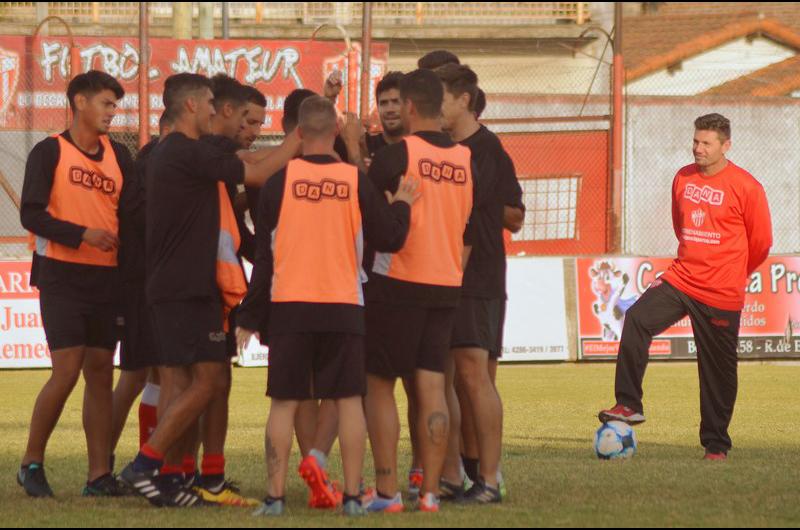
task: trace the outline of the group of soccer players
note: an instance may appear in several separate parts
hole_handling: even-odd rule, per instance
[[[382,132],[367,134],[356,116],[338,116],[334,106],[342,81],[331,75],[321,96],[303,88],[286,95],[282,125],[286,136],[280,146],[251,149],[264,121],[267,101],[259,91],[224,75],[176,74],[165,81],[160,133],[133,161],[125,148],[107,137],[123,89],[114,78],[95,70],[73,78],[66,93],[74,115],[70,129],[36,144],[27,161],[21,212],[22,225],[33,234],[32,283],[39,288],[44,326],[53,361],[52,375],[38,396],[32,416],[28,445],[17,479],[31,497],[53,496],[44,472],[45,447],[81,371],[86,382],[83,417],[90,465],[84,496],[142,495],[155,506],[187,507],[217,504],[255,507],[257,516],[284,514],[288,464],[295,435],[303,457],[298,471],[310,489],[310,507],[341,510],[347,515],[404,511],[396,458],[401,427],[393,391],[399,378],[408,394],[408,418],[413,452],[408,489],[417,510],[436,513],[442,501],[483,504],[500,502],[505,492],[501,471],[502,405],[495,383],[506,306],[504,229],[520,230],[525,212],[513,164],[497,137],[477,121],[487,103],[476,74],[449,52],[439,51],[424,56],[413,73],[389,72],[375,90]],[[267,394],[271,399],[266,431],[267,495],[263,502],[245,497],[226,476],[225,455],[232,360],[254,337],[270,347]],[[140,452],[116,477],[114,453],[132,405],[140,394]],[[328,479],[327,458],[338,436],[344,475],[341,486]],[[367,437],[374,457],[375,487],[366,487],[363,471]],[[120,339],[122,376],[113,390],[113,351]],[[245,259],[254,265],[248,286],[243,265]],[[244,221],[248,209],[255,231]]]
[[[188,507],[216,504],[254,507],[259,517],[285,514],[288,468],[294,436],[303,455],[298,472],[310,489],[309,506],[352,514],[404,511],[397,461],[400,424],[394,390],[399,379],[408,397],[408,422],[413,453],[407,490],[418,511],[438,512],[441,500],[483,505],[500,502],[505,494],[501,466],[503,407],[495,382],[506,306],[504,230],[519,231],[526,213],[513,164],[497,137],[477,121],[487,102],[475,73],[447,51],[425,55],[412,73],[388,73],[375,90],[382,132],[368,135],[354,116],[338,116],[334,105],[342,80],[329,77],[322,96],[300,88],[285,97],[282,145],[251,150],[265,119],[266,100],[257,90],[228,77],[180,73],[166,79],[159,136],[132,161],[126,149],[107,137],[123,89],[115,79],[95,70],[74,77],[66,93],[74,115],[69,130],[39,142],[28,156],[20,219],[33,236],[32,283],[39,288],[43,323],[52,356],[52,371],[34,406],[27,448],[16,479],[31,497],[53,496],[43,468],[46,444],[81,373],[85,380],[83,419],[90,465],[84,496],[142,495],[155,506]],[[694,163],[678,171],[673,184],[673,224],[679,243],[678,258],[627,312],[617,367],[615,407],[599,412],[600,421],[644,422],[642,384],[652,338],[688,314],[698,346],[701,411],[700,439],[708,460],[725,460],[732,444],[728,431],[737,397],[737,340],[747,278],[767,257],[773,238],[765,190],[751,175],[725,158],[731,146],[730,121],[715,113],[695,121]],[[271,398],[266,433],[267,495],[263,501],[246,498],[226,476],[225,455],[232,360],[254,337],[270,347],[267,394]],[[114,451],[131,408],[140,392],[140,452],[115,476]],[[337,437],[341,451],[344,482],[338,487],[327,475],[327,460]],[[375,486],[367,487],[362,473],[368,437],[374,462]],[[113,350],[121,338],[121,378],[113,390]],[[248,286],[243,269],[244,258],[254,265]],[[256,230],[244,222],[248,209]]]

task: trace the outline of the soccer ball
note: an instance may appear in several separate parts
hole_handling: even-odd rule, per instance
[[[612,421],[602,425],[597,431],[595,437],[594,446],[597,457],[604,460],[621,459],[628,459],[634,456],[637,450],[637,442],[634,430],[630,425],[617,421]]]

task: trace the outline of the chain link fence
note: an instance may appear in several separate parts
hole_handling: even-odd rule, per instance
[[[611,99],[610,78],[612,54],[604,35],[595,34],[569,46],[532,41],[508,40],[498,42],[491,46],[484,42],[466,41],[453,51],[478,74],[480,87],[487,93],[487,106],[480,120],[499,136],[514,162],[522,187],[527,211],[523,231],[508,236],[509,252],[520,255],[568,255],[605,253],[609,247],[609,167]],[[391,43],[390,70],[408,71],[416,67],[416,59],[433,48],[405,52],[400,44]],[[541,46],[551,47],[547,53],[541,54]]]
[[[671,183],[678,169],[693,162],[692,145],[695,118],[710,113],[719,113],[728,118],[732,126],[732,146],[727,156],[732,162],[750,172],[764,187],[770,203],[774,237],[773,254],[800,253],[800,155],[795,147],[800,139],[800,78],[797,74],[800,63],[800,12],[790,3],[701,3],[666,3],[655,9],[625,19],[626,50],[634,50],[626,56],[627,78],[623,250],[630,255],[674,255],[677,245],[671,223]]]
[[[28,155],[35,145],[48,136],[60,133],[69,127],[71,116],[66,95],[70,65],[66,54],[59,56],[61,64],[54,69],[64,71],[50,77],[43,84],[40,75],[46,60],[43,50],[47,48],[49,40],[41,38],[31,38],[26,46],[9,46],[10,41],[2,40],[0,47],[0,187],[0,258],[19,258],[29,255],[27,234],[20,224],[18,209]],[[126,145],[133,155],[138,149],[138,132],[134,127],[115,127],[111,135],[113,139]]]
[[[536,255],[596,255],[608,252],[613,234],[610,166],[611,70],[612,55],[607,6],[581,3],[372,3],[377,30],[392,25],[440,28],[442,38],[417,42],[413,38],[377,39],[371,74],[372,88],[386,70],[414,70],[418,58],[433,49],[448,48],[477,73],[488,104],[480,120],[499,135],[515,164],[523,189],[527,212],[523,231],[508,238],[510,253]],[[668,4],[661,13],[636,14],[625,18],[626,91],[622,231],[622,253],[630,255],[673,255],[677,244],[670,223],[671,182],[676,170],[690,162],[694,118],[714,111],[730,117],[734,128],[730,159],[755,175],[765,187],[772,207],[776,253],[800,253],[800,157],[793,148],[800,139],[800,80],[795,73],[800,65],[800,15],[795,22],[785,9],[761,17],[731,12],[721,21],[712,13],[703,14],[701,28],[692,26],[698,7],[687,14]],[[153,38],[149,126],[155,131],[161,108],[160,93],[164,77],[175,71],[227,72],[257,86],[267,97],[267,120],[259,143],[279,141],[283,99],[293,88],[304,87],[321,92],[324,79],[333,69],[344,72],[345,91],[340,100],[340,110],[357,110],[359,80],[358,47],[346,54],[344,41],[329,40],[292,46],[268,41],[205,44],[166,49]],[[11,195],[20,193],[27,154],[39,139],[65,129],[68,117],[65,92],[69,61],[68,45],[63,38],[28,39],[24,39],[24,50],[14,62],[7,52],[0,57],[0,169]],[[137,40],[107,35],[78,38],[82,67],[102,68],[119,78],[127,90],[112,136],[135,152],[138,142]],[[307,25],[309,34],[320,21],[355,25],[361,18],[361,3],[232,3],[232,24]],[[139,14],[137,4],[49,3],[50,13],[77,20],[135,24]],[[27,254],[14,201],[5,193],[0,194],[0,253],[6,256]],[[26,3],[0,3],[0,20],[24,19],[35,6]],[[169,20],[172,3],[150,3],[151,20]]]
[[[481,119],[500,136],[515,163],[528,210],[523,230],[508,241],[514,253],[553,254],[602,253],[607,249],[609,89],[611,54],[607,39],[600,33],[583,34],[591,17],[588,3],[372,3],[375,27],[391,25],[472,27],[482,35],[506,26],[517,33],[510,40],[467,38],[452,50],[477,72],[489,105]],[[161,109],[160,88],[164,77],[176,69],[209,74],[234,71],[242,81],[256,84],[268,99],[268,117],[260,144],[279,139],[283,98],[294,88],[305,87],[320,91],[325,77],[333,70],[343,70],[345,90],[339,101],[341,110],[357,110],[359,78],[358,47],[348,56],[343,42],[310,43],[293,56],[285,49],[268,50],[267,44],[245,64],[228,61],[229,46],[189,47],[183,56],[174,50],[160,51],[156,38],[151,42],[155,66],[162,70],[150,80],[151,131],[155,129]],[[65,92],[70,60],[68,42],[55,37],[26,40],[16,76],[19,89],[5,111],[2,148],[6,153],[0,165],[12,188],[20,192],[27,154],[37,141],[66,127],[68,116]],[[135,65],[138,60],[137,41],[104,34],[101,39],[78,38],[81,72],[91,67],[103,69],[120,79],[126,91],[111,137],[126,144],[134,154],[138,145],[138,100]],[[360,24],[362,3],[232,3],[231,16],[235,24],[259,23],[309,25],[309,32],[318,23]],[[122,24],[135,24],[139,14],[136,3],[48,3],[48,14],[62,17],[69,23],[95,23],[95,30]],[[386,70],[412,70],[427,49],[408,50],[408,42],[388,41],[373,54],[372,88]],[[1,239],[5,254],[25,255],[28,251],[20,243],[25,235],[13,204],[3,204],[0,217],[0,237],[17,239]],[[36,14],[33,3],[0,3],[0,19],[23,21]],[[150,21],[168,21],[172,14],[172,3],[150,3]],[[547,27],[543,38],[531,39],[524,27]],[[555,44],[546,36],[560,26]]]

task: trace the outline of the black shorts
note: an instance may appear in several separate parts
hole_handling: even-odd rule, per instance
[[[229,358],[237,357],[238,353],[238,347],[236,341],[236,336],[235,332],[237,324],[236,323],[236,318],[239,307],[238,305],[237,307],[233,308],[228,317],[228,332],[226,338],[226,351]]]
[[[124,302],[122,308],[124,322],[121,332],[120,367],[124,371],[135,371],[147,368],[158,366],[159,362],[159,357],[156,347],[156,342],[149,311],[145,302],[145,294],[144,285],[123,285]]]
[[[446,363],[450,348],[450,341],[456,308],[430,308],[415,306],[393,305],[382,302],[368,302],[366,310],[366,329],[367,372],[372,375],[388,378],[411,377],[417,369],[441,373],[445,373]]]
[[[223,312],[220,302],[207,299],[196,299],[194,300],[158,303],[150,307],[151,317],[159,355],[160,365],[170,367],[189,366],[202,362],[229,362],[226,334],[223,329]]]
[[[506,306],[506,299],[488,299],[472,297],[462,297],[456,314],[451,343],[451,348],[478,348],[488,351],[490,359],[499,359],[502,355],[503,336]]]
[[[364,351],[364,336],[342,333],[290,333],[272,335],[270,339],[267,395],[274,399],[297,401],[313,399],[341,399],[358,396],[363,396],[366,392],[366,383]]]
[[[68,348],[83,346],[113,351],[116,347],[118,336],[116,305],[109,303],[94,303],[41,291],[40,296],[40,309],[45,333],[50,351],[54,352]]]

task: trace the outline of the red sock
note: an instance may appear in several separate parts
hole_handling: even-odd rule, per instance
[[[225,459],[223,454],[212,454],[206,455],[204,453],[201,467],[202,475],[206,476],[225,475]]]
[[[152,459],[152,460],[163,461],[164,457],[162,453],[159,452],[153,448],[148,444],[144,444],[140,450],[141,454],[146,457]]]
[[[162,466],[160,471],[161,475],[180,475],[184,472],[182,466],[176,465],[166,464]]]
[[[138,411],[139,417],[139,440],[140,448],[147,442],[157,426],[157,408],[160,390],[159,386],[149,382],[144,389]]]
[[[196,473],[196,463],[195,458],[191,455],[186,454],[183,458],[183,463],[182,468],[184,475],[191,475]]]
[[[140,403],[138,412],[139,418],[139,442],[140,448],[146,444],[157,426],[157,407],[152,406]]]

